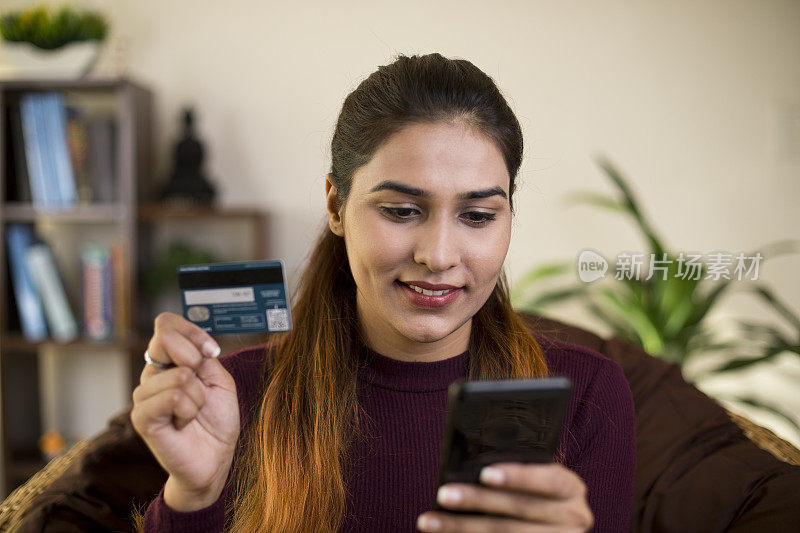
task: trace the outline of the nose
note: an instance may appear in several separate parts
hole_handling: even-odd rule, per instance
[[[425,266],[432,272],[445,271],[458,265],[461,261],[461,256],[456,229],[445,215],[431,218],[419,227],[414,252],[414,261]]]

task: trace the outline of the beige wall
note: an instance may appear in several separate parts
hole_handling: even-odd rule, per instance
[[[631,179],[651,219],[674,250],[747,252],[776,239],[800,236],[800,29],[800,3],[793,1],[514,1],[292,2],[127,0],[83,3],[102,6],[113,20],[112,49],[101,59],[100,72],[112,72],[121,57],[129,74],[153,88],[156,95],[156,136],[159,176],[167,174],[170,144],[177,134],[180,105],[191,103],[198,107],[199,130],[208,147],[208,173],[219,187],[223,204],[259,205],[273,213],[273,256],[283,258],[292,273],[299,267],[322,218],[324,176],[329,164],[329,142],[342,99],[364,77],[398,53],[438,52],[471,60],[497,80],[523,125],[526,145],[513,242],[507,261],[512,280],[540,261],[575,257],[588,246],[611,258],[622,250],[644,251],[644,245],[626,222],[592,208],[562,208],[561,195],[576,189],[613,191],[591,158],[597,153],[607,153]],[[800,363],[788,356],[777,373],[713,386],[767,389],[800,419],[800,402],[790,391],[800,380]],[[800,311],[800,255],[763,263],[760,279],[774,287],[796,311]],[[757,317],[764,310],[750,299],[735,297],[728,313]],[[799,443],[800,438],[776,418],[746,411]],[[565,309],[553,315],[601,330],[579,310]],[[28,2],[3,1],[4,7]]]

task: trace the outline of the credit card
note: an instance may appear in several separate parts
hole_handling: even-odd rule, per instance
[[[292,325],[282,260],[268,261],[252,261],[183,265],[177,268],[178,284],[181,291],[184,317],[210,333],[218,334],[289,331]]]

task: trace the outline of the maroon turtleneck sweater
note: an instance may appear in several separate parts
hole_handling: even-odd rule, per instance
[[[416,532],[416,517],[432,508],[447,398],[447,387],[455,380],[466,375],[469,351],[437,362],[402,362],[366,349],[367,365],[360,369],[357,388],[358,400],[374,422],[372,438],[355,446],[352,465],[345,477],[349,495],[341,532]],[[596,351],[535,335],[543,350],[551,375],[566,375],[572,380],[572,394],[559,443],[565,453],[565,465],[581,477],[587,485],[587,498],[595,519],[594,532],[626,532],[629,528],[635,473],[635,431],[634,406],[630,389],[619,365]],[[220,532],[223,525],[229,484],[215,503],[206,508],[186,513],[173,510],[164,503],[163,489],[145,510],[144,532]],[[257,401],[260,375],[258,369],[266,354],[263,344],[221,356],[220,361],[236,381],[241,414]],[[242,416],[243,431],[248,421]]]

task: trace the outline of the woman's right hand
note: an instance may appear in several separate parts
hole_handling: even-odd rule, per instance
[[[223,490],[232,461],[240,429],[239,408],[234,380],[218,360],[219,346],[205,331],[181,316],[166,312],[158,315],[154,324],[154,334],[148,345],[149,354],[153,360],[163,363],[175,363],[176,367],[163,370],[147,363],[140,377],[140,384],[133,392],[132,424],[169,476],[165,487],[164,500],[172,509],[186,512],[203,508],[215,502]]]

